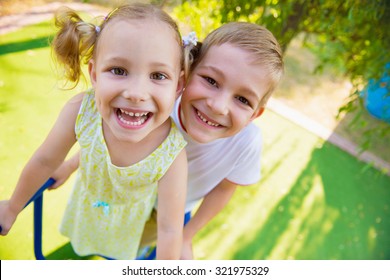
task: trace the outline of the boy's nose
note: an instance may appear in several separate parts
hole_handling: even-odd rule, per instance
[[[228,100],[227,95],[222,93],[219,93],[212,96],[207,99],[207,104],[212,111],[213,112],[218,115],[224,115],[228,114],[229,109],[228,108]]]

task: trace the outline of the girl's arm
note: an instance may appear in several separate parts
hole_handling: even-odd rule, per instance
[[[236,184],[224,179],[211,191],[206,195],[202,202],[200,206],[194,215],[184,228],[183,241],[183,247],[181,257],[181,259],[193,259],[192,244],[192,240],[196,233],[201,229],[221,211],[227,204],[230,200],[234,193],[237,187]]]
[[[80,156],[80,152],[78,151],[77,153],[70,158],[63,162],[55,171],[51,176],[55,181],[53,185],[48,188],[50,190],[55,189],[59,187],[64,183],[67,181],[67,180],[72,174],[79,166]]]
[[[76,141],[76,137],[74,131],[75,123],[82,99],[82,93],[71,99],[64,107],[47,137],[28,162],[24,168],[14,191],[9,201],[2,201],[0,204],[0,224],[2,228],[1,235],[6,235],[12,226],[17,216],[22,210],[28,201],[45,181],[49,178],[56,169],[63,161],[69,151]]]
[[[159,182],[158,189],[157,230],[157,259],[179,259],[181,254],[183,230],[184,218],[184,213],[187,185],[187,159],[185,149],[183,149],[172,164],[168,171]]]

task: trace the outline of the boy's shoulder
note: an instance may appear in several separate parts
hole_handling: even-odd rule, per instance
[[[262,137],[262,135],[260,127],[259,127],[253,123],[251,123],[244,128],[238,133],[234,136],[232,137],[236,140],[244,140],[248,142],[254,141],[255,142],[261,141]]]
[[[242,154],[250,154],[257,153],[261,151],[262,145],[262,136],[261,129],[256,125],[252,123],[248,125],[239,132],[233,136],[219,139],[213,142],[214,144],[214,148],[218,147],[220,149],[227,149],[229,154],[233,154],[234,151],[238,151]]]

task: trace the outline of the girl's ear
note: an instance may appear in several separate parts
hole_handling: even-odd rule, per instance
[[[260,106],[252,116],[250,120],[251,121],[252,121],[257,118],[261,116],[265,110],[265,108],[263,105],[261,108]]]
[[[184,71],[181,71],[178,81],[178,83],[176,91],[176,98],[178,98],[182,93],[184,89],[185,83]]]
[[[88,70],[90,77],[91,83],[93,88],[95,88],[96,82],[97,84],[96,77],[96,70],[95,63],[93,59],[90,59],[89,63],[88,64]]]

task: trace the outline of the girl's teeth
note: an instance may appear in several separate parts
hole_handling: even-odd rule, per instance
[[[121,113],[131,116],[142,117],[142,116],[146,116],[148,113],[149,112],[135,113],[126,111],[122,109],[120,109]]]
[[[143,124],[143,123],[147,120],[143,118],[136,122],[133,122],[125,120],[122,116],[119,116],[120,121],[124,123],[125,124],[133,126],[139,126]]]
[[[201,115],[199,111],[197,111],[197,114],[201,120],[211,126],[217,127],[220,126],[220,125],[207,120],[206,118]]]
[[[118,114],[118,117],[121,122],[127,125],[134,126],[139,126],[143,124],[148,119],[147,114],[148,116],[148,112],[141,112],[143,113],[136,112],[136,113],[123,110],[124,109],[120,109],[121,114]],[[138,118],[133,121],[126,119],[125,119],[124,115],[126,115],[130,117]]]

